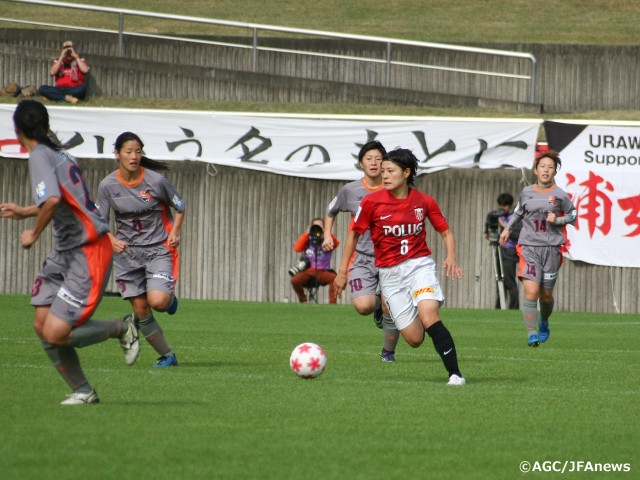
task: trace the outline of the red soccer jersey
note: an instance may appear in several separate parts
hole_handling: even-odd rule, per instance
[[[426,242],[425,220],[428,219],[437,232],[443,232],[450,228],[435,199],[419,191],[411,188],[406,199],[395,199],[387,189],[372,193],[364,197],[355,218],[353,229],[357,233],[362,234],[370,229],[375,252],[375,266],[380,267],[388,267],[396,265],[410,258],[416,258],[430,255],[431,251]]]

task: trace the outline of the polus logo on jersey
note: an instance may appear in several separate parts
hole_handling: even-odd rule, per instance
[[[146,191],[141,191],[140,194],[140,196],[145,202],[150,203],[152,199],[152,196]]]
[[[386,225],[382,225],[383,231],[385,236],[389,236],[402,237],[412,235],[417,235],[422,232],[424,223],[422,222],[417,224],[395,225],[390,226]]]
[[[424,219],[424,211],[422,207],[415,207],[414,210],[415,216],[418,221],[423,221]]]
[[[553,196],[549,196],[548,199],[548,204],[552,206],[555,206],[557,203],[557,197]]]

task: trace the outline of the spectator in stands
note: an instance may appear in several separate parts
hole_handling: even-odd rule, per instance
[[[54,60],[50,68],[50,75],[55,78],[55,86],[43,85],[38,89],[38,93],[42,96],[44,100],[63,101],[75,104],[86,96],[86,87],[84,83],[84,77],[89,71],[89,67],[86,61],[77,54],[72,41],[68,40],[63,43],[62,50],[58,59]]]

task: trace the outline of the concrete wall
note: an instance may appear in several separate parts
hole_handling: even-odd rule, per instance
[[[296,301],[287,272],[297,258],[291,246],[313,217],[323,215],[326,206],[345,182],[297,178],[228,167],[217,167],[217,176],[205,164],[197,162],[173,162],[168,177],[184,195],[187,203],[187,213],[181,234],[179,296],[196,299],[265,301],[280,302],[286,298]],[[495,300],[495,283],[491,260],[491,250],[483,235],[485,214],[494,209],[497,195],[505,190],[517,195],[522,187],[523,173],[518,170],[452,169],[418,177],[417,187],[435,197],[446,215],[457,240],[457,258],[466,275],[459,282],[441,278],[449,307],[493,308]],[[556,308],[560,310],[604,312],[640,313],[640,269],[603,267],[565,260],[556,289]],[[41,262],[51,247],[51,231],[46,231],[34,247],[27,251],[20,247],[20,234],[33,220],[21,222],[5,220],[0,223],[0,293],[28,293]],[[1,159],[0,164],[0,200],[31,204],[27,164],[25,160]],[[100,180],[116,167],[113,161],[85,160],[81,164],[94,193]],[[427,238],[439,265],[444,260],[444,249],[441,237],[429,228]],[[341,241],[345,240],[349,217],[346,213],[337,217],[335,232]],[[320,302],[327,303],[327,293],[324,287],[320,295]],[[334,257],[334,268],[342,251],[340,246]],[[350,303],[349,295],[343,294],[341,303]],[[111,282],[108,290],[115,292],[115,284]]]
[[[516,109],[535,112],[542,106],[548,112],[630,109],[640,109],[640,46],[559,45],[549,44],[484,44],[475,46],[531,53],[537,57],[535,105],[529,104],[529,83],[525,80],[502,79],[404,67],[393,67],[390,88],[385,88],[385,66],[345,60],[294,56],[279,52],[260,52],[257,71],[253,73],[252,50],[165,41],[145,38],[125,39],[125,58],[118,60],[117,38],[111,34],[18,29],[0,29],[0,81],[3,85],[10,81],[37,84],[49,82],[46,63],[59,53],[60,41],[71,36],[93,67],[90,88],[93,95],[142,96],[212,100],[251,100],[260,101],[385,103],[400,105],[469,106]],[[418,63],[530,74],[529,61],[404,47],[393,50],[393,59]],[[263,39],[261,45],[282,48],[295,48],[326,53],[384,58],[385,52],[367,43],[330,40]],[[250,38],[222,38],[221,40],[250,44]]]

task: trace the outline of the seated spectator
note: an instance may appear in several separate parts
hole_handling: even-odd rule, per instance
[[[79,57],[74,48],[73,42],[68,40],[63,43],[63,47],[60,55],[58,59],[54,60],[50,68],[50,75],[55,78],[55,86],[43,85],[38,89],[38,93],[42,96],[44,100],[64,101],[75,104],[86,96],[86,87],[84,83],[84,76],[89,73],[89,68],[85,60]]]
[[[329,285],[329,303],[333,304],[337,304],[337,296],[333,286],[333,282],[336,276],[335,271],[331,270],[332,251],[323,251],[322,244],[324,237],[324,222],[322,218],[316,218],[306,230],[299,238],[294,245],[294,251],[304,254],[299,265],[288,271],[292,275],[291,282],[292,286],[300,302],[306,303],[308,300],[303,288],[311,281],[315,279],[319,285]],[[336,237],[332,235],[333,241],[333,249],[337,248],[340,243]]]

